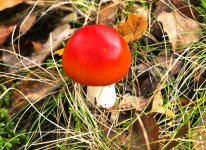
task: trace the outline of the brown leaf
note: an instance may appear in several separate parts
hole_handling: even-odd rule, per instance
[[[148,141],[150,145],[151,150],[158,150],[159,148],[159,141],[158,143],[159,137],[159,127],[156,123],[156,120],[154,118],[144,115],[142,115],[141,118],[141,120],[145,129],[147,135]],[[146,140],[144,136],[144,132],[141,125],[140,120],[137,120],[133,125],[132,129],[132,133],[131,138],[127,141],[130,142],[130,139],[132,143],[131,146],[132,149],[137,150],[147,149],[146,142]]]
[[[14,28],[14,26],[0,26],[0,34],[1,32],[0,37],[0,46],[2,46],[7,38],[12,32]]]
[[[154,65],[158,65],[157,64],[162,67],[167,69],[168,72],[169,70],[169,75],[172,77],[179,74],[182,68],[183,62],[184,61],[177,58],[173,55],[172,55],[169,57],[168,57],[164,55],[160,55],[153,61],[150,62]],[[164,74],[163,72],[162,74]]]
[[[188,125],[184,125],[177,133],[174,137],[173,139],[175,139],[183,137],[188,133]],[[163,148],[162,149],[170,150],[174,147],[179,144],[179,141],[177,140],[172,140],[171,138],[167,140],[170,142],[164,144],[163,146],[166,146]]]
[[[21,56],[25,56],[23,57],[34,55],[35,53],[36,51],[36,53],[40,51],[43,46],[43,44],[42,43],[28,40],[27,40],[23,42],[22,42],[19,46],[15,44],[14,43],[13,47],[8,47],[3,51],[2,52],[2,60],[3,62],[12,66],[17,63],[19,62],[19,57],[17,57],[20,52]],[[20,51],[19,52],[15,52],[15,50],[18,50],[18,47]],[[13,48],[14,46],[14,50]]]
[[[137,88],[136,92],[140,95],[144,97],[149,98],[156,89],[160,81],[161,80],[157,77],[155,77],[151,75],[148,76],[148,77],[143,80],[138,81],[140,82],[139,92]]]
[[[21,3],[23,3],[24,0],[0,0],[0,11],[4,10],[5,9],[10,8],[17,5]]]
[[[104,6],[101,7],[99,12],[98,13],[98,22],[99,24],[103,24],[109,26],[113,26],[116,18],[117,17],[117,13],[120,6],[120,3],[112,3],[108,4]]]
[[[40,42],[31,41],[31,42],[33,45],[34,50],[35,52],[39,52],[43,46],[44,45]]]
[[[162,12],[157,18],[158,21],[162,22],[163,26],[163,30],[168,34],[169,40],[172,45],[173,51],[178,51],[180,48],[180,50],[197,41],[198,41],[199,38],[201,34],[201,29],[200,25],[196,22],[190,19],[184,17],[180,14],[177,12],[165,13],[167,12]]]
[[[183,97],[179,97],[179,99],[181,103],[182,106],[191,105],[192,105],[191,100],[190,100],[187,98]],[[190,105],[190,103],[191,103],[191,104]]]
[[[32,15],[31,15],[27,17],[25,21],[24,21],[20,27],[19,31],[20,29],[20,32],[24,33],[28,31],[33,25],[36,20],[37,13]]]
[[[141,14],[130,14],[129,13],[128,18],[126,22],[121,22],[118,24],[117,25],[117,29],[122,36],[123,36],[126,41],[130,42],[136,40],[137,40],[142,37],[142,35],[146,32],[147,26],[147,20],[145,16]]]
[[[196,9],[193,8],[192,5],[195,4],[199,3],[200,5],[200,2],[194,1],[193,2],[191,1],[188,3],[187,1],[179,0],[160,0],[156,3],[157,7],[155,14],[158,16],[160,13],[165,12],[169,12],[167,13],[174,11],[174,10],[178,11],[183,15],[186,17],[188,17],[193,20],[199,21],[201,20],[201,16]]]
[[[17,88],[12,94],[11,103],[10,113],[11,115],[24,108],[27,104],[31,103],[33,104],[40,101],[42,99],[46,97],[46,95],[53,91],[60,86],[63,82],[57,72],[53,71],[49,71],[52,75],[56,77],[56,79],[53,79],[49,74],[38,69],[38,70],[33,71],[33,73],[30,73],[28,74],[22,79]]]
[[[149,103],[149,99],[148,99],[141,97],[131,96],[127,94],[126,94],[124,95],[123,96],[123,97],[119,105],[119,108],[124,109],[134,109],[138,111],[142,111],[143,110],[147,108],[145,107],[147,107]]]
[[[38,64],[39,66],[45,59],[45,58],[51,54],[51,49],[50,51],[51,45],[51,41],[49,38],[48,40],[42,47],[37,54],[27,58],[31,61],[24,59],[20,62],[16,63],[15,66],[19,67],[23,67],[23,65],[22,63],[23,61],[24,65],[28,67],[31,66]],[[74,29],[71,29],[69,25],[68,24],[64,24],[62,25],[57,27],[52,33],[52,46],[53,50],[57,50],[57,48],[61,45],[63,41],[67,39],[69,35],[71,35],[74,31]],[[7,71],[9,72],[14,72],[17,70],[13,68],[12,68]]]
[[[143,115],[132,124],[128,130],[121,132],[122,131],[115,132],[112,130],[106,129],[104,132],[105,135],[107,135],[107,137],[115,143],[114,146],[117,145],[123,145],[127,147],[127,149],[138,150],[143,150],[149,148],[147,147],[149,146],[151,150],[158,150],[159,148],[159,141],[158,143],[159,137],[159,127],[156,123],[155,119],[147,116],[145,115]],[[149,145],[147,145],[147,142],[145,141],[148,141]]]

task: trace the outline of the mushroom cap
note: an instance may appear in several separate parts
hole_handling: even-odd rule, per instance
[[[120,80],[125,76],[129,69],[131,62],[131,55],[130,50],[126,42],[119,34],[116,30],[107,26],[98,24],[96,25],[89,25],[81,28],[74,33],[67,42],[62,58],[63,69],[70,78],[79,83],[84,85],[97,86],[103,86],[112,84]]]

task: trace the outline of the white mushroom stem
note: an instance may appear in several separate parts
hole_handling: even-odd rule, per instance
[[[96,102],[97,105],[102,107],[105,108],[109,108],[114,106],[116,99],[116,95],[115,84],[111,84],[113,85],[103,86],[87,86],[87,96],[90,101],[95,102]]]

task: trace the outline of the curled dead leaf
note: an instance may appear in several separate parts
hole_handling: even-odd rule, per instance
[[[135,40],[137,40],[142,37],[142,35],[146,32],[147,26],[147,20],[145,16],[141,14],[129,14],[128,17],[127,21],[123,22],[121,22],[118,24],[117,25],[117,29],[119,32],[124,38],[127,42],[131,42]]]

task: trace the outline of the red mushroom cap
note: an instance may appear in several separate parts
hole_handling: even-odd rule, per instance
[[[112,84],[122,79],[127,73],[131,63],[131,57],[130,50],[125,40],[119,35],[117,31],[107,26],[103,25],[90,25],[81,28],[75,32],[67,42],[62,58],[63,68],[68,76],[75,81],[79,83],[84,85],[97,86],[102,86]]]

